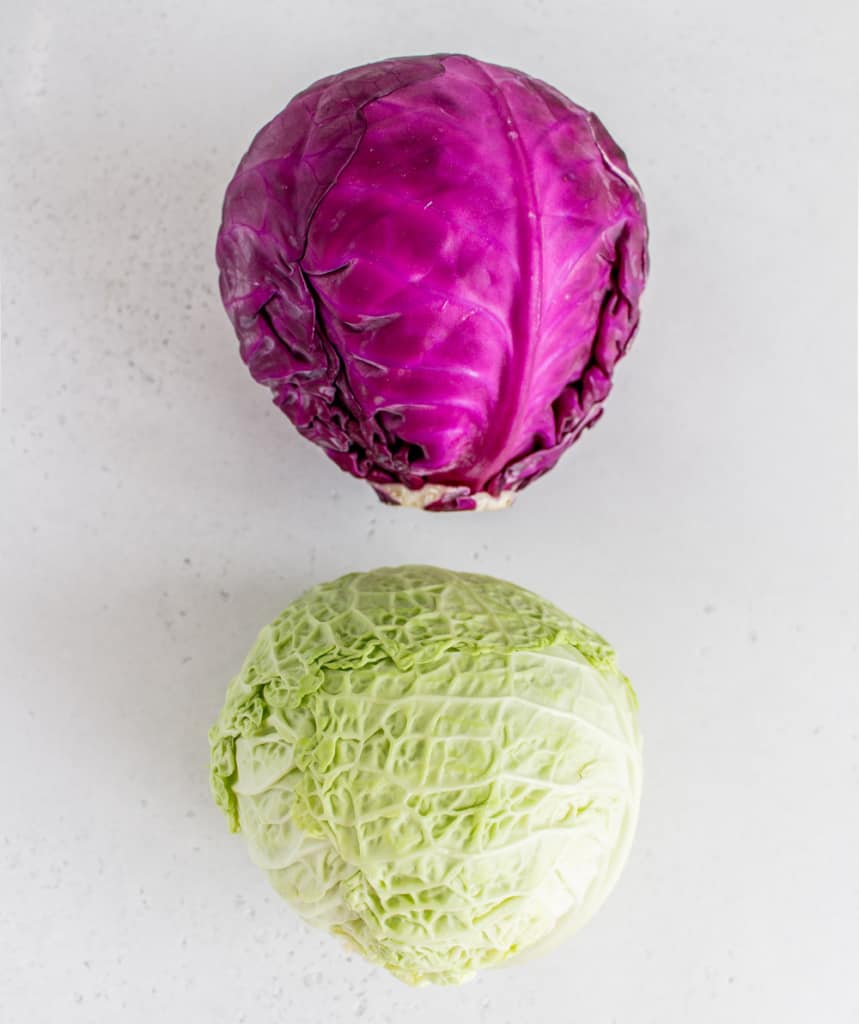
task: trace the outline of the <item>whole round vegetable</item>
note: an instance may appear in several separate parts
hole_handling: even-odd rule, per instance
[[[590,918],[618,878],[631,842],[639,805],[641,763],[635,696],[604,639],[537,596],[500,579],[409,565],[350,575],[312,589],[263,630],[238,676],[231,682],[224,707],[211,733],[213,791],[235,831],[245,832],[253,860],[267,872],[275,888],[310,922],[338,934],[365,956],[409,983],[459,983],[483,967],[558,943]]]
[[[256,136],[227,190],[216,250],[223,301],[239,337],[242,358],[298,429],[343,469],[369,481],[384,501],[439,510],[502,507],[524,486],[545,472],[599,415],[616,365],[636,330],[647,267],[645,210],[640,190],[623,154],[597,118],[551,87],[524,74],[458,54],[386,60],[323,79],[301,93]]]

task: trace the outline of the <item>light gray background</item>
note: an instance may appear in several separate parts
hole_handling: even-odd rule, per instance
[[[3,297],[2,529],[2,844],[0,848],[0,1017],[9,1022],[241,1023],[474,1021],[607,1024],[856,1021],[859,712],[855,296],[855,7],[847,3],[443,2],[75,2],[4,1],[0,15],[0,142]],[[247,376],[217,297],[213,247],[223,188],[255,130],[314,78],[373,58],[454,49],[527,69],[598,112],[625,149],[645,188],[652,228],[652,273],[641,330],[600,424],[508,513],[436,516],[386,509],[297,435]],[[420,560],[503,575],[543,593],[610,636],[639,691],[646,742],[646,786],[637,843],[620,886],[592,925],[557,952],[528,966],[490,973],[460,990],[410,990],[306,928],[270,891],[208,797],[206,731],[256,630],[309,585],[353,569]]]

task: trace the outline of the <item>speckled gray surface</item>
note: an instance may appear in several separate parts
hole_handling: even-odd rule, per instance
[[[402,1022],[469,1021],[608,1024],[853,1021],[859,1014],[855,977],[856,865],[859,691],[854,293],[855,179],[851,146],[855,13],[833,0],[809,8],[773,3],[571,5],[554,0],[521,4],[345,3],[13,3],[0,10],[0,213],[3,303],[3,371],[0,632],[4,717],[0,892],[0,1019],[30,1024]],[[254,130],[315,76],[387,54],[455,49],[526,68],[596,110],[625,146],[646,190],[653,231],[653,272],[640,333],[601,425],[507,513],[434,517],[385,508],[298,437],[247,376],[216,294],[213,246],[223,188]],[[647,775],[640,830],[625,877],[601,914],[567,946],[532,964],[488,974],[460,990],[410,990],[306,929],[271,892],[208,795],[206,730],[257,629],[309,584],[355,568],[419,560],[503,575],[539,591],[612,637],[641,697]]]

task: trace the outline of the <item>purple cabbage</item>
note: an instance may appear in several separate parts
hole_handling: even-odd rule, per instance
[[[599,417],[615,367],[635,332],[647,268],[647,231],[642,194],[623,154],[597,118],[549,86],[520,72],[456,54],[386,60],[325,78],[298,95],[256,136],[227,190],[216,251],[222,296],[253,378],[268,387],[293,424],[343,469],[368,481],[385,501],[441,510],[497,507],[555,465],[561,454]]]

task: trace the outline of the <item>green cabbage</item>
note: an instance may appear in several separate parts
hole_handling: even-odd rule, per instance
[[[638,810],[641,767],[635,696],[604,639],[537,596],[502,580],[421,566],[409,566],[346,576],[308,591],[262,632],[232,685],[211,736],[213,791],[234,829],[245,832],[253,860],[268,873],[273,885],[308,921],[342,936],[361,953],[409,983],[456,983],[526,950],[539,951],[569,935],[589,918],[615,883],[628,851]]]

